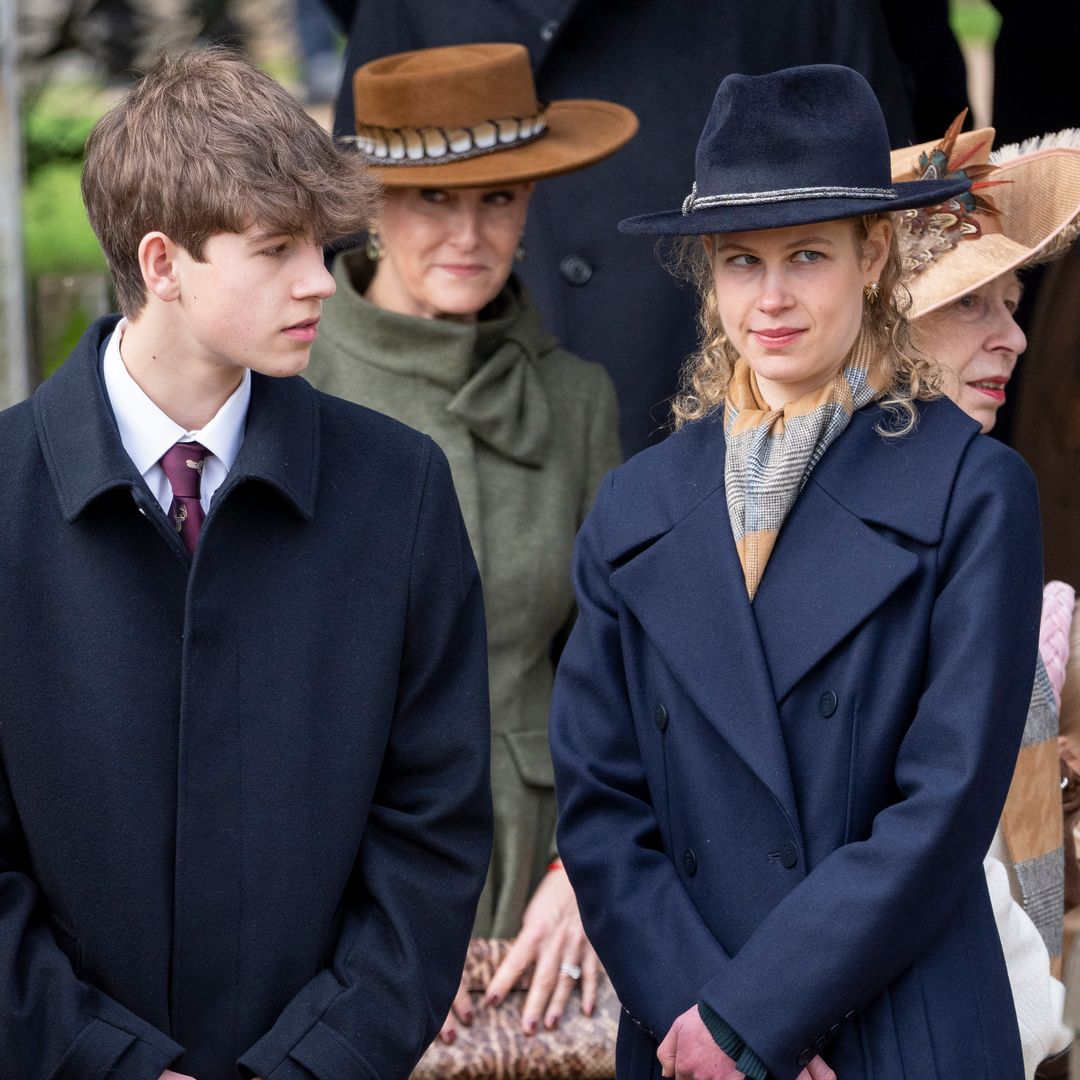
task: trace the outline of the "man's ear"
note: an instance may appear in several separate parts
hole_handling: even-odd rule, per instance
[[[138,255],[140,268],[145,285],[150,294],[165,302],[173,301],[179,298],[180,285],[176,258],[179,248],[165,233],[155,231],[146,234],[139,243]]]

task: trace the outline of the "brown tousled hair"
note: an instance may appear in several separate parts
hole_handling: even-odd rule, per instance
[[[135,318],[147,300],[138,258],[139,243],[148,232],[161,231],[201,262],[206,241],[217,232],[241,233],[253,225],[271,234],[305,236],[318,244],[365,229],[378,206],[380,186],[356,156],[340,148],[278,83],[232,50],[214,46],[171,57],[163,55],[124,100],[97,122],[88,139],[81,188],[90,222],[105,253],[123,314]]]
[[[917,418],[912,402],[941,396],[944,374],[939,364],[918,351],[912,343],[907,313],[911,304],[910,294],[901,281],[902,271],[896,229],[894,225],[887,258],[879,279],[879,294],[876,303],[863,305],[863,328],[890,362],[891,382],[878,404],[892,412],[897,422],[882,427],[883,434],[898,435],[911,431]],[[672,423],[675,430],[710,413],[723,402],[738,354],[724,332],[719,316],[711,260],[702,236],[677,237],[666,260],[674,275],[692,283],[700,294],[698,350],[685,361],[680,377],[680,388],[672,403]],[[872,228],[883,215],[873,214],[851,219],[859,248],[867,241]]]

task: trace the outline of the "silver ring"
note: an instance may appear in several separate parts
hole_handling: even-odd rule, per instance
[[[579,980],[583,971],[579,965],[563,962],[559,968],[560,973],[567,976],[575,981]]]

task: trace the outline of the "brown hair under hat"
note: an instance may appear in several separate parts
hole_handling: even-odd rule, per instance
[[[590,165],[612,154],[631,138],[639,126],[635,114],[624,106],[601,100],[561,100],[543,106],[537,99],[527,50],[519,44],[487,43],[414,50],[381,58],[359,67],[352,77],[357,134],[350,139],[381,181],[388,186],[464,187],[528,181],[569,172]]]

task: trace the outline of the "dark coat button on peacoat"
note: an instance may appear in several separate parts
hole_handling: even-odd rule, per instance
[[[798,859],[798,855],[797,850],[794,844],[790,842],[786,842],[781,847],[779,851],[779,858],[781,863],[784,868],[791,869],[797,865]]]
[[[835,713],[838,706],[838,697],[834,691],[829,690],[822,694],[819,704],[819,710],[822,716],[827,718],[832,716]]]
[[[589,282],[593,274],[593,268],[581,255],[571,254],[562,259],[559,267],[561,275],[568,283],[578,286],[582,286]]]
[[[655,723],[660,732],[664,732],[668,726],[669,718],[667,710],[663,704],[657,704],[655,711]]]
[[[687,876],[692,877],[696,874],[697,868],[697,859],[693,849],[686,849],[683,856],[683,865]]]

